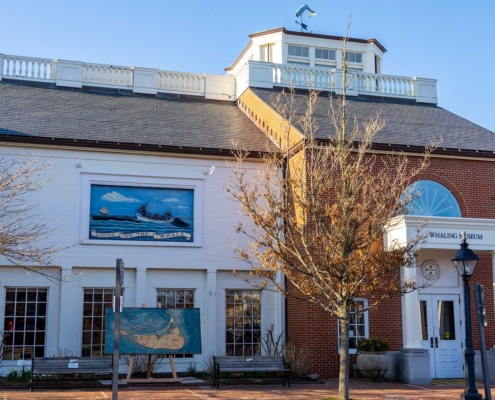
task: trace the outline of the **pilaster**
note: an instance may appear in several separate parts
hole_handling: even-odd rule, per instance
[[[207,271],[206,280],[206,310],[208,323],[206,325],[206,348],[202,353],[207,356],[211,353],[216,353],[217,348],[217,300],[216,296],[217,288],[217,275],[216,271]]]
[[[79,314],[74,313],[73,306],[74,302],[72,296],[77,295],[73,289],[72,291],[73,282],[71,278],[73,274],[72,267],[71,265],[64,265],[61,270],[60,297],[59,342],[58,346],[60,350],[67,349],[73,352],[79,353],[80,347],[76,341],[77,338],[80,338],[80,327],[74,317]],[[57,351],[57,348],[52,350]]]
[[[403,308],[404,340],[404,349],[422,349],[420,337],[419,322],[418,291],[416,290],[404,295]],[[413,265],[407,268],[403,268],[403,280],[406,281],[416,282],[416,263],[414,259]]]
[[[146,275],[147,271],[146,267],[137,267],[136,270],[136,307],[140,307],[144,304],[146,304]],[[148,305],[152,307],[152,304]]]

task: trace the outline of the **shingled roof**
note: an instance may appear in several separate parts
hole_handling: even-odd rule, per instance
[[[380,100],[365,98],[356,98],[348,96],[348,114],[351,119],[356,118],[360,124],[366,119],[380,112],[382,117],[386,121],[386,125],[375,137],[374,143],[410,146],[428,146],[442,138],[440,146],[443,148],[468,150],[495,151],[495,133],[465,119],[438,106],[389,100]],[[317,135],[319,139],[327,139],[335,135],[335,130],[328,120],[329,100],[328,94],[322,92],[315,115],[319,128]],[[274,102],[278,91],[252,88],[253,92],[265,102],[271,106]],[[305,93],[296,93],[300,106],[298,112],[302,114],[305,108]]]
[[[37,137],[42,138],[68,139],[154,145],[211,149],[233,149],[232,141],[236,141],[241,147],[256,151],[266,151],[268,141],[266,137],[239,109],[234,102],[225,102],[189,99],[160,99],[133,95],[129,93],[120,94],[102,93],[77,89],[60,89],[53,86],[49,88],[7,83],[0,81],[0,135]]]

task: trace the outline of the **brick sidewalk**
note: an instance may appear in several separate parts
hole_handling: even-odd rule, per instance
[[[321,384],[296,384],[290,388],[279,385],[253,386],[225,386],[218,389],[208,386],[127,387],[119,389],[119,399],[126,400],[189,399],[220,400],[218,399],[247,400],[304,399],[321,400],[338,395],[338,384],[335,379]],[[456,386],[412,386],[394,382],[372,383],[352,379],[350,397],[362,400],[376,400],[380,399],[397,400],[410,400],[459,399],[464,387]],[[68,390],[60,391],[40,390],[33,393],[25,391],[0,391],[0,400],[21,399],[53,400],[68,399],[111,399],[112,395],[110,388],[87,390]],[[479,392],[484,395],[482,388],[478,386]]]

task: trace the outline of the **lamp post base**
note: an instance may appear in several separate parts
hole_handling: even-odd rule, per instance
[[[461,400],[483,400],[481,394],[478,393],[477,390],[473,393],[472,391],[466,392],[461,395]]]

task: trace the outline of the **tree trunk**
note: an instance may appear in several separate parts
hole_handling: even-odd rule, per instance
[[[339,382],[339,400],[349,400],[349,329],[350,315],[348,307],[344,306],[341,315],[344,318],[340,320],[340,359]]]

